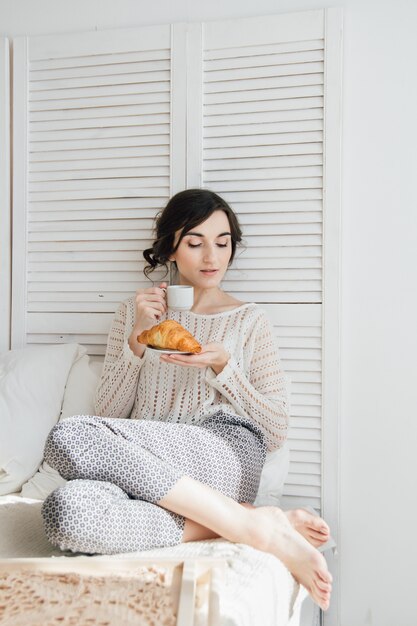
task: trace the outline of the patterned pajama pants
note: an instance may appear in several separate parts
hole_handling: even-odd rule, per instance
[[[63,550],[93,554],[109,554],[144,550],[181,544],[185,521],[184,517],[160,507],[157,503],[164,497],[182,476],[187,475],[240,502],[251,502],[255,500],[266,455],[266,447],[263,434],[249,419],[219,411],[198,425],[145,420],[136,420],[90,416],[76,416],[64,419],[51,430],[46,441],[44,458],[68,483],[54,490],[46,499],[41,507],[45,531],[50,542]]]

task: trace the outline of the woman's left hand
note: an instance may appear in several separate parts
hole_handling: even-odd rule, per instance
[[[216,374],[216,375],[220,373],[230,359],[230,355],[221,343],[212,342],[202,346],[202,351],[197,354],[188,355],[182,354],[167,354],[161,355],[160,359],[165,362],[179,365],[187,367],[195,367],[200,368],[211,367]]]

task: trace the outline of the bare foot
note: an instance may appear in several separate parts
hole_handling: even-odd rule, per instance
[[[283,512],[287,517],[294,529],[298,531],[305,539],[315,547],[319,547],[328,541],[330,537],[330,530],[328,525],[321,517],[313,515],[308,511],[302,508],[283,511]],[[258,508],[249,503],[241,503],[245,508]]]
[[[319,547],[328,541],[330,537],[330,531],[329,527],[324,520],[320,517],[312,514],[306,510],[302,508],[283,511],[289,520],[294,529],[296,530],[315,547]]]
[[[305,587],[314,601],[324,610],[329,609],[332,575],[328,570],[326,561],[321,553],[315,548],[298,532],[294,529],[285,513],[280,508],[271,506],[255,507],[252,512],[254,525],[253,530],[253,547],[275,555],[281,560],[297,581]]]

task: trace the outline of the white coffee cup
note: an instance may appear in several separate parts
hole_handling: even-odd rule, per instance
[[[194,303],[194,290],[193,286],[175,285],[171,285],[167,287],[167,302],[168,308],[179,311],[186,310],[190,310]]]

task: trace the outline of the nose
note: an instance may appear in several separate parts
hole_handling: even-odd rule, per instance
[[[207,246],[204,252],[203,258],[204,262],[212,261],[212,260],[216,258],[215,248],[211,246]]]

